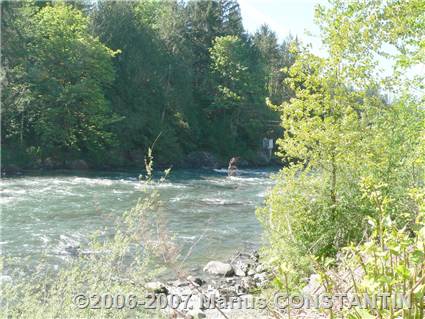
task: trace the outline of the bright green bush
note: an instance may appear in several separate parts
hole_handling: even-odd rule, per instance
[[[293,164],[283,169],[276,177],[277,183],[266,200],[266,207],[258,210],[258,215],[264,226],[271,256],[283,260],[291,259],[297,266],[303,260],[302,256],[333,256],[342,248],[351,242],[358,242],[365,236],[366,216],[375,217],[376,213],[372,205],[364,198],[361,187],[362,178],[366,176],[377,181],[382,181],[388,185],[385,190],[386,194],[394,199],[388,207],[390,214],[399,224],[414,223],[415,218],[408,190],[421,184],[423,180],[423,151],[420,147],[424,126],[424,113],[417,105],[406,100],[386,105],[376,98],[368,98],[358,104],[345,104],[340,101],[334,101],[340,105],[338,116],[335,112],[325,117],[327,97],[310,96],[306,98],[296,89],[297,95],[289,104],[283,106],[282,124],[286,130],[285,136],[278,141],[280,153],[292,160]],[[341,99],[349,99],[349,95],[359,94],[341,91]],[[364,108],[359,119],[355,112],[355,108]]]
[[[389,298],[389,309],[365,309],[360,311],[356,309],[349,309],[347,314],[349,319],[373,318],[377,317],[382,318],[416,318],[420,319],[424,318],[425,282],[425,193],[424,189],[413,189],[409,194],[416,205],[414,207],[417,217],[413,226],[404,227],[400,228],[390,216],[391,214],[387,207],[395,200],[383,194],[386,184],[382,183],[377,185],[366,179],[364,183],[364,194],[374,206],[377,212],[377,218],[368,220],[372,227],[372,232],[370,238],[360,245],[352,245],[344,249],[345,254],[341,266],[351,274],[361,271],[363,275],[359,278],[352,275],[350,283],[355,293],[360,295],[366,293],[370,295],[381,293],[387,293],[392,296],[397,295],[403,295],[410,299],[411,307],[405,306],[401,309],[394,309],[396,305],[390,304],[393,300]]]
[[[364,196],[363,181],[368,180],[375,184],[384,184],[383,195],[391,199],[386,208],[388,215],[399,228],[416,226],[417,208],[409,194],[410,190],[424,185],[424,147],[425,117],[423,103],[423,74],[409,80],[409,68],[420,60],[424,47],[416,33],[411,33],[409,27],[424,31],[424,25],[415,20],[399,14],[400,7],[396,2],[382,0],[367,5],[357,0],[351,4],[336,0],[326,8],[319,7],[317,13],[322,30],[324,44],[328,50],[328,57],[318,57],[306,50],[299,53],[295,62],[289,70],[284,70],[287,74],[287,84],[293,91],[293,98],[279,106],[272,106],[281,113],[281,124],[285,134],[278,141],[278,155],[291,164],[276,175],[276,185],[267,198],[265,207],[258,210],[258,217],[264,226],[267,245],[263,250],[278,267],[283,261],[298,272],[298,279],[313,269],[312,260],[332,257],[351,242],[358,243],[369,236],[371,232],[366,220],[378,218],[375,206]],[[412,46],[411,50],[400,50],[400,54],[393,57],[382,55],[395,64],[394,75],[389,78],[379,77],[376,57],[384,45]],[[423,6],[422,2],[411,1],[402,6],[415,16]],[[401,17],[400,30],[394,27],[394,16]],[[394,92],[392,99],[383,97],[387,91]]]

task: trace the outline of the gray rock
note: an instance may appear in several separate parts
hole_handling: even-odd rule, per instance
[[[245,273],[242,269],[235,267],[234,269],[236,277],[237,276],[242,277],[246,276],[246,271]]]
[[[168,290],[165,285],[160,282],[149,282],[145,284],[145,288],[149,291],[151,291],[155,293],[163,293],[167,294],[168,292]]]
[[[254,270],[253,269],[249,269],[247,273],[248,276],[254,276],[256,274]]]
[[[264,152],[260,151],[261,152],[258,152],[256,157],[255,160],[255,164],[259,166],[265,166],[269,165],[270,161],[270,160],[266,154]]]
[[[235,273],[236,276],[245,277],[249,269],[249,264],[247,264],[239,260],[233,266]]]
[[[251,277],[245,277],[241,279],[241,283],[240,284],[241,288],[247,291],[248,291],[255,287],[256,285],[254,279]]]
[[[259,257],[260,257],[257,251],[253,251],[250,255],[250,257],[253,261],[257,262],[259,261]]]
[[[187,296],[192,294],[193,291],[192,290],[189,286],[179,287],[169,286],[167,287],[168,293],[169,294],[183,296]]]
[[[267,285],[269,281],[268,277],[266,273],[261,273],[259,274],[255,274],[253,278],[256,283],[257,287],[262,287]]]
[[[234,274],[234,270],[232,266],[232,265],[218,261],[211,261],[204,267],[203,271],[214,275],[219,275],[223,276],[228,277],[232,276]]]
[[[260,273],[266,270],[264,266],[265,265],[260,264],[256,267],[255,271],[258,273]]]

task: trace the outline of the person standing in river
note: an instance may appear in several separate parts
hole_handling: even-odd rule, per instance
[[[238,163],[239,159],[239,157],[234,157],[230,159],[228,167],[228,176],[235,176],[237,175],[237,171],[238,169],[236,164]]]

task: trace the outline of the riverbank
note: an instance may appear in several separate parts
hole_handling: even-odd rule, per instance
[[[11,176],[20,175],[37,171],[42,172],[71,171],[95,171],[97,170],[114,172],[144,168],[144,156],[141,154],[140,156],[132,157],[114,164],[106,164],[101,165],[92,163],[83,159],[67,160],[60,160],[51,158],[47,158],[42,161],[27,161],[24,163],[13,162],[7,161],[2,163],[1,170],[2,176]],[[160,170],[169,168],[178,169],[227,169],[230,158],[223,158],[212,153],[203,151],[198,151],[187,154],[181,161],[175,162],[155,162],[155,167]],[[262,152],[258,152],[255,157],[243,158],[238,158],[237,167],[243,169],[252,169],[272,167],[282,167],[283,163],[273,156],[269,158]]]
[[[170,318],[254,318],[271,318],[267,313],[267,303],[259,304],[258,290],[268,285],[273,277],[272,272],[261,262],[257,251],[238,252],[225,261],[211,260],[203,267],[203,272],[194,274],[182,273],[173,280],[147,282],[146,287],[147,291],[153,293],[163,309],[163,313]],[[163,298],[159,298],[161,294]]]
[[[266,319],[277,318],[320,319],[329,318],[325,311],[326,305],[323,296],[331,296],[330,292],[326,295],[327,290],[326,283],[322,281],[320,274],[311,274],[309,278],[305,278],[301,286],[289,293],[285,287],[280,287],[276,283],[277,269],[272,269],[261,257],[257,250],[247,252],[237,252],[225,261],[211,260],[203,267],[202,272],[188,273],[180,273],[172,280],[161,279],[146,283],[145,288],[152,302],[162,313],[166,318],[197,319],[203,318],[210,319]],[[336,269],[327,274],[339,282],[332,292],[337,296],[354,294],[353,288],[348,279],[348,274]],[[345,301],[341,304],[341,299],[336,300],[332,299],[331,307],[337,314],[343,307],[347,307],[350,303]],[[355,278],[359,280],[363,272],[356,270]]]

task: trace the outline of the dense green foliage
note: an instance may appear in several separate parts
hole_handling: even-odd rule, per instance
[[[291,272],[292,284],[311,271],[321,271],[326,277],[329,258],[339,256],[342,250],[352,242],[360,259],[354,268],[363,266],[366,276],[357,282],[359,291],[392,292],[401,288],[414,290],[420,301],[424,293],[423,222],[423,201],[411,194],[423,194],[425,163],[425,145],[424,76],[413,68],[424,61],[425,7],[423,1],[375,1],[371,2],[353,1],[349,2],[332,0],[328,7],[317,7],[317,18],[322,30],[323,42],[327,49],[327,57],[318,57],[305,50],[300,53],[292,67],[288,71],[286,81],[293,92],[292,99],[274,107],[280,111],[284,135],[279,141],[279,155],[291,163],[276,176],[277,184],[268,197],[266,207],[257,212],[264,225],[270,245],[264,250],[280,271],[276,279],[279,286],[286,285]],[[382,318],[394,318],[401,314],[405,318],[423,318],[423,304],[409,312],[372,314]],[[362,314],[353,312],[349,318],[375,318],[366,311]],[[392,69],[390,76],[384,77],[380,65],[384,60],[387,70]],[[356,246],[364,240],[365,245]]]
[[[2,8],[6,11],[3,41],[7,43],[4,49],[5,83],[2,99],[2,135],[6,150],[4,155],[8,158],[9,152],[25,152],[35,160],[66,153],[70,156],[83,152],[92,157],[111,143],[113,139],[107,128],[115,119],[108,102],[104,95],[104,90],[112,83],[114,76],[111,60],[114,53],[90,34],[88,28],[88,19],[80,12],[68,6],[46,7],[37,11],[34,7],[24,6],[22,10],[22,20],[14,15],[18,12],[8,12],[9,8]]]
[[[29,1],[15,2],[2,2],[2,137],[3,163],[30,167],[44,166],[67,167],[74,159],[84,159],[92,166],[118,166],[143,164],[145,150],[156,140],[155,146],[158,162],[162,164],[181,163],[187,153],[200,150],[213,152],[221,159],[239,155],[255,163],[263,136],[276,136],[281,131],[272,125],[279,117],[265,103],[266,97],[272,95],[281,100],[288,97],[281,92],[275,92],[277,85],[282,79],[275,75],[280,68],[289,66],[293,61],[286,42],[280,47],[276,38],[266,26],[252,37],[244,31],[239,6],[235,0],[177,1],[139,1],[64,2],[60,1],[44,2]]]
[[[371,234],[369,239],[357,246],[352,245],[344,249],[340,267],[345,271],[353,274],[361,269],[365,273],[361,278],[351,277],[350,283],[359,295],[363,293],[373,294],[377,291],[393,295],[402,293],[410,299],[411,307],[403,307],[403,309],[388,309],[382,308],[377,311],[363,310],[347,310],[349,319],[372,318],[376,316],[383,318],[424,318],[425,304],[424,305],[425,289],[425,194],[422,190],[413,190],[409,193],[410,198],[417,208],[415,224],[409,228],[401,228],[390,218],[389,203],[398,200],[387,196],[385,190],[386,184],[377,185],[364,180],[363,187],[365,196],[375,208],[377,217],[369,220],[371,227]],[[335,280],[331,277],[329,283],[334,284]]]

